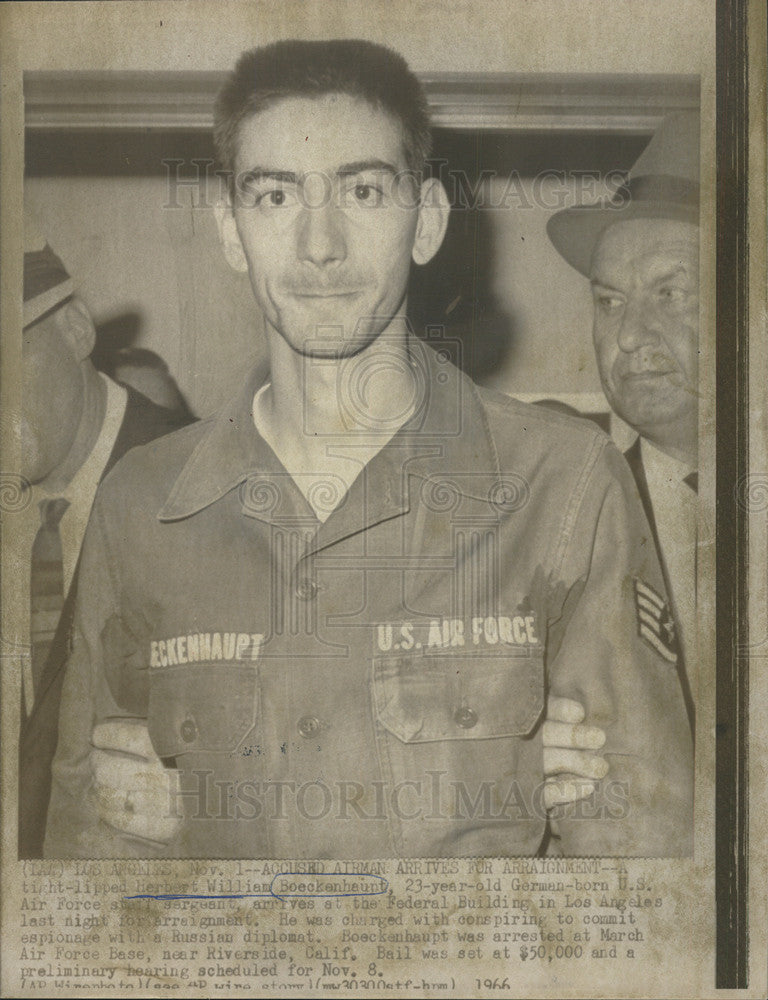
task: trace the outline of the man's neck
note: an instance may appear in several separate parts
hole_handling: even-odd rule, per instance
[[[106,411],[107,389],[105,382],[89,361],[83,364],[83,408],[77,432],[71,448],[64,461],[40,484],[47,492],[54,493],[63,492],[89,457],[97,441],[103,425]]]
[[[658,460],[664,459],[669,464],[668,460],[671,459],[684,469],[695,472],[698,468],[696,448],[676,447],[662,444],[653,439],[641,435],[639,439],[643,451],[648,459],[653,454],[658,455]]]
[[[373,342],[353,357],[326,359],[301,355],[292,349],[279,334],[271,332],[271,382],[260,399],[258,418],[261,431],[290,471],[314,472],[319,461],[332,460],[332,450],[348,445],[368,461],[412,414],[418,404],[416,394],[420,384],[411,366],[405,321],[396,321]]]
[[[676,445],[658,441],[652,438],[643,439],[650,445],[658,451],[670,457],[693,471],[698,470],[697,447]]]
[[[638,428],[641,437],[657,450],[681,463],[693,471],[698,470],[698,432],[696,414],[690,419],[680,419],[667,425],[659,425],[648,428],[644,432]]]
[[[282,338],[271,344],[272,381],[254,399],[254,418],[256,426],[313,508],[319,520],[324,521],[335,508],[318,506],[316,484],[327,483],[331,488],[322,494],[334,495],[339,503],[364,468],[410,418],[421,402],[417,395],[425,390],[411,363],[406,326],[404,321],[392,326],[355,357],[336,359],[308,358],[293,351]]]

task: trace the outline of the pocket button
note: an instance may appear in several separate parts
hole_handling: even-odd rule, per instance
[[[296,585],[295,592],[297,597],[303,601],[313,601],[317,595],[318,588],[316,583],[312,580],[307,578],[302,578]]]
[[[186,719],[182,724],[180,728],[180,734],[185,743],[193,743],[197,736],[197,729],[193,719]]]
[[[456,710],[454,714],[454,721],[460,728],[469,729],[473,727],[477,724],[478,718],[476,712],[467,707],[463,707]]]
[[[316,717],[310,716],[304,716],[299,721],[297,727],[299,732],[302,737],[307,739],[311,738],[317,734],[321,727],[320,721]]]

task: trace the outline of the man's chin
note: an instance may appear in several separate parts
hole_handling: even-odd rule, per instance
[[[677,371],[651,371],[623,376],[614,382],[612,389],[607,394],[613,408],[621,415],[623,411],[630,413],[638,412],[645,414],[656,412],[675,411],[684,404],[689,392],[683,384],[683,376]]]
[[[688,410],[687,401],[674,398],[665,397],[657,400],[647,398],[633,405],[625,400],[622,405],[611,404],[612,408],[623,421],[644,437],[654,437],[655,430],[675,425],[686,419],[686,415]]]
[[[381,327],[365,330],[362,323],[356,317],[354,321],[327,325],[319,324],[310,326],[296,324],[289,334],[280,329],[281,336],[294,352],[304,357],[326,360],[340,360],[353,357],[365,350],[381,333]]]

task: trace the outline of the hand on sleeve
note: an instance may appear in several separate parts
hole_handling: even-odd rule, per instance
[[[93,791],[100,820],[124,835],[157,843],[168,843],[181,827],[178,772],[164,767],[154,750],[146,726],[138,720],[122,719],[98,724],[93,731],[90,763],[93,774]]]
[[[547,809],[586,798],[594,792],[597,782],[606,776],[609,768],[607,760],[598,754],[592,752],[601,748],[605,742],[605,732],[600,728],[582,724],[585,714],[583,706],[578,702],[570,699],[550,696],[547,705],[547,714],[542,733],[545,786],[544,791],[544,804]]]

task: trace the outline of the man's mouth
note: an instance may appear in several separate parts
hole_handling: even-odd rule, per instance
[[[672,368],[664,368],[662,369],[651,369],[638,372],[630,372],[622,373],[619,377],[624,381],[639,381],[650,380],[663,377],[672,374],[675,370]]]
[[[349,298],[359,294],[360,289],[334,289],[330,290],[296,290],[290,292],[294,297],[304,299],[320,300],[325,299]]]

